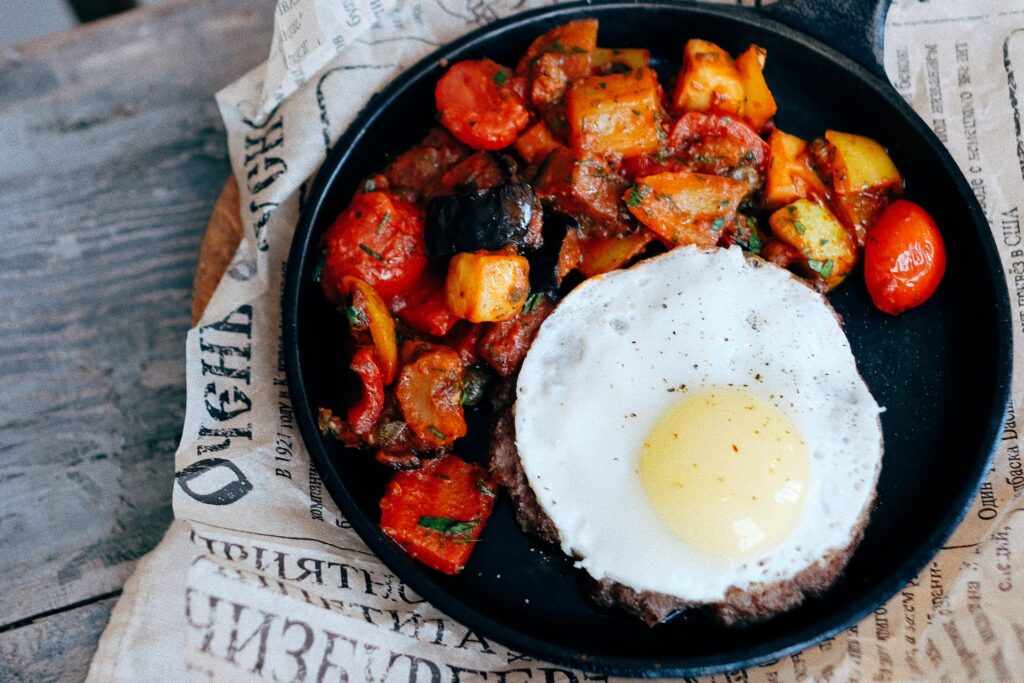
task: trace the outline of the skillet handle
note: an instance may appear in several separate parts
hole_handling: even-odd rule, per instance
[[[851,58],[888,83],[883,64],[883,38],[886,16],[892,0],[780,0],[776,3],[761,6],[761,11],[772,19],[817,39]]]

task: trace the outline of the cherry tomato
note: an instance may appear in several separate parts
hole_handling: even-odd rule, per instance
[[[340,215],[324,236],[327,252],[323,276],[326,285],[338,289],[344,276],[354,276],[372,285],[383,299],[388,300],[406,290],[420,277],[427,265],[422,212],[406,200],[389,192],[378,191],[356,194],[348,208]]]
[[[923,208],[907,200],[898,200],[888,206],[867,233],[865,247],[864,268],[867,288],[877,308],[892,315],[897,315],[926,301],[936,290],[944,274],[946,262],[945,246],[935,222]]]
[[[435,97],[441,123],[460,141],[478,150],[497,150],[515,143],[519,133],[529,124],[529,115],[524,98],[520,92],[521,80],[514,77],[511,71],[488,59],[460,61],[452,66],[436,85]]]

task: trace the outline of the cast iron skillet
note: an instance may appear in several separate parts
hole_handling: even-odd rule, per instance
[[[302,436],[330,494],[367,544],[394,572],[430,602],[477,633],[544,660],[614,675],[659,677],[707,674],[765,663],[835,635],[870,613],[927,564],[962,518],[990,461],[1008,400],[1011,340],[1008,296],[997,252],[981,209],[948,153],[888,83],[878,78],[881,35],[887,2],[831,1],[832,10],[814,9],[814,1],[802,0],[757,10],[662,1],[574,4],[536,10],[485,26],[413,66],[372,100],[330,152],[308,194],[291,250],[283,305],[284,343],[290,391]],[[358,181],[384,166],[388,157],[418,141],[433,123],[433,87],[442,70],[438,62],[486,56],[512,66],[533,38],[556,24],[587,17],[600,18],[600,45],[649,47],[654,55],[678,63],[685,40],[694,36],[713,40],[735,54],[752,42],[768,48],[767,79],[780,105],[779,127],[810,139],[829,127],[866,134],[884,142],[906,179],[907,195],[937,217],[948,247],[948,272],[936,296],[922,307],[895,319],[880,313],[870,303],[859,270],[830,299],[840,314],[862,373],[885,412],[882,417],[886,448],[876,507],[864,539],[841,581],[823,596],[764,624],[729,629],[689,615],[651,629],[633,619],[594,607],[581,591],[580,577],[560,551],[527,538],[514,523],[510,501],[503,495],[465,571],[457,577],[443,576],[411,560],[378,530],[379,502],[387,475],[366,453],[344,453],[337,443],[321,439],[316,426],[317,406],[344,407],[341,348],[347,328],[327,305],[312,278],[322,234],[350,199]],[[478,416],[460,452],[479,461],[486,450],[486,416]],[[800,32],[768,18],[770,14],[851,53],[860,64]]]

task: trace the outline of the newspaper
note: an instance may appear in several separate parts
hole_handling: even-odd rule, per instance
[[[227,131],[232,164],[240,189],[244,239],[198,326],[187,339],[187,414],[176,459],[175,521],[160,545],[141,562],[113,613],[90,670],[90,681],[275,680],[307,681],[590,680],[602,678],[531,660],[451,620],[413,593],[368,550],[335,507],[302,447],[289,401],[280,346],[280,300],[283,271],[305,184],[365,101],[403,69],[450,40],[500,17],[547,3],[525,0],[407,2],[403,0],[279,0],[269,61],[217,94]],[[1020,680],[1024,667],[1024,528],[1020,434],[1021,387],[1017,371],[1010,410],[992,468],[961,527],[923,573],[855,628],[802,652],[760,668],[705,679],[709,681]],[[951,149],[984,208],[1000,249],[1014,308],[1015,368],[1020,369],[1024,318],[1024,238],[1020,229],[1024,195],[1024,134],[1021,130],[1024,72],[1024,9],[1018,0],[896,0],[887,20],[885,63],[892,82]]]

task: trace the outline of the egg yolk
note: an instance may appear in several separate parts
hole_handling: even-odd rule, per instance
[[[786,537],[800,520],[810,475],[810,461],[803,441],[790,418],[775,406],[743,390],[717,389],[684,398],[661,417],[644,443],[637,472],[658,516],[679,538],[700,552],[721,557],[743,557],[770,548]]]

